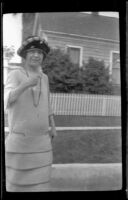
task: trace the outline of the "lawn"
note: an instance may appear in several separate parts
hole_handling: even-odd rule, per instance
[[[79,115],[73,116],[59,115],[57,116],[56,114],[55,118],[56,126],[66,126],[70,127],[75,126],[121,126],[121,117],[102,116],[77,116]]]
[[[58,163],[116,163],[121,162],[121,131],[117,130],[110,130],[108,131],[104,130],[96,131],[98,130],[92,131],[58,131],[58,136],[54,139],[53,144],[53,153],[54,159],[53,163],[57,164]]]
[[[69,127],[76,126],[86,126],[84,127],[89,126],[121,126],[121,117],[117,117],[101,116],[75,116],[59,115],[55,115],[55,122],[56,126],[60,126],[65,127],[65,126]],[[7,127],[8,125],[7,116],[5,116],[5,126]]]
[[[54,158],[53,163],[57,164],[58,163],[112,163],[116,163],[121,162],[121,130],[87,130],[77,131],[73,130],[75,131],[57,131],[58,135],[54,140],[53,143],[53,154]],[[79,116],[55,116],[55,120],[56,126],[59,126],[63,127],[68,126],[68,127],[73,126],[106,126],[121,126],[121,118],[119,117],[109,117]],[[7,117],[5,117],[5,124],[6,128],[8,126]]]

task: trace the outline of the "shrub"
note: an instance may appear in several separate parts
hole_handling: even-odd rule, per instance
[[[83,66],[83,74],[82,72],[83,78],[83,83],[84,91],[87,91],[88,93],[97,94],[111,94],[112,92],[112,85],[110,81],[109,82],[110,78],[109,73],[109,69],[105,67],[104,61],[98,61],[93,58],[89,58],[89,60],[87,64]]]
[[[105,68],[105,65],[103,61],[98,61],[93,58],[90,58],[87,64],[85,64],[80,68],[77,64],[73,64],[70,60],[69,55],[64,53],[59,49],[54,49],[56,50],[51,50],[51,51],[45,60],[42,67],[44,72],[48,75],[49,79],[51,92],[55,92],[74,93],[81,93],[102,94],[111,94],[112,92],[112,88],[111,84],[109,80],[109,73],[108,68]]]
[[[4,57],[4,58],[8,60],[8,62],[11,60],[15,53],[15,51],[14,46],[9,46],[11,47],[6,46],[5,45],[3,49]]]
[[[69,93],[67,92],[73,93],[74,92],[81,91],[83,86],[82,87],[82,83],[79,77],[79,73],[80,69],[79,69],[78,65],[73,64],[70,60],[68,55],[63,53],[63,52],[58,49],[54,50],[52,50],[47,57],[43,64],[43,72],[47,74],[49,78],[50,86],[52,92],[64,92]]]

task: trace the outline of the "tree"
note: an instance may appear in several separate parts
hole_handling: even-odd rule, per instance
[[[48,75],[50,83],[50,88],[52,92],[62,92],[69,93],[67,92],[73,93],[75,92],[82,91],[82,83],[80,79],[79,72],[80,74],[79,70],[80,68],[76,65],[73,64],[70,60],[69,56],[58,49],[54,50],[51,50],[51,51],[47,57],[43,64],[43,71]]]
[[[88,93],[97,94],[111,94],[112,92],[112,85],[110,81],[109,81],[110,79],[109,72],[108,68],[105,67],[104,61],[98,61],[93,58],[89,58],[89,60],[87,64],[83,67],[83,74],[82,72],[83,78],[84,90],[88,92]]]
[[[109,70],[105,66],[105,65],[103,61],[98,61],[93,58],[90,58],[87,64],[84,64],[81,68],[77,65],[72,63],[69,58],[68,54],[63,53],[60,49],[55,49],[57,50],[52,50],[46,58],[44,62],[42,67],[44,72],[48,75],[49,79],[51,92],[57,92],[74,93],[78,93],[101,94],[112,94],[112,85],[110,81]]]
[[[4,57],[8,62],[9,62],[14,55],[15,53],[14,46],[9,46],[11,47],[6,46],[5,45],[3,49]]]

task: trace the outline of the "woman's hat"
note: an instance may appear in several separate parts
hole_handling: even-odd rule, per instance
[[[50,47],[48,45],[47,41],[37,36],[31,36],[29,37],[23,42],[22,46],[18,49],[17,54],[22,57],[25,58],[26,56],[26,54],[28,50],[37,49],[41,50],[44,55],[45,58],[46,56],[49,52],[50,51]]]

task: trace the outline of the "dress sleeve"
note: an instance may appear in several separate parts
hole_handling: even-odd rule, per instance
[[[11,70],[13,71],[9,72],[5,85],[4,90],[4,111],[6,112],[10,105],[9,102],[9,98],[11,91],[17,87],[19,83],[18,76],[18,70]]]
[[[49,84],[49,80],[47,76],[47,80],[48,90],[48,112],[49,116],[54,114],[51,106],[50,97],[50,93]]]

